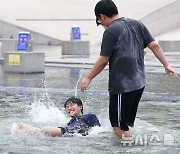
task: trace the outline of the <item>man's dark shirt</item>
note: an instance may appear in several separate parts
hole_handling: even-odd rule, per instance
[[[143,24],[138,21],[131,19],[123,17],[113,21],[111,25],[106,29],[103,35],[101,50],[100,56],[110,56],[109,67],[109,90],[110,94],[114,94],[127,92],[136,90],[141,88],[145,86],[145,79],[144,56],[144,48],[146,48],[150,42],[154,41],[154,39],[151,35],[148,30]]]

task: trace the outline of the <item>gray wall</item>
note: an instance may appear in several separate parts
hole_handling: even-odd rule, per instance
[[[149,29],[154,36],[158,36],[159,35],[167,32],[173,30],[171,29],[179,28],[180,26],[180,0],[178,0],[174,2],[152,13],[148,15],[141,19],[142,23],[144,23]]]
[[[22,31],[26,31],[31,32],[31,36],[33,40],[34,43],[32,44],[45,44],[60,45],[61,43],[61,41],[57,39],[50,37],[46,35],[41,34],[21,27],[4,21],[0,20],[0,38],[11,38],[16,39],[18,38],[18,34],[21,30],[22,33]]]

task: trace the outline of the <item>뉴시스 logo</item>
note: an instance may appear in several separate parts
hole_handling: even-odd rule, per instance
[[[134,138],[130,137],[125,137],[123,133],[121,142],[123,146],[141,145],[141,146],[145,145],[143,146],[151,145],[156,146],[165,145],[169,146],[167,145],[174,145],[175,143],[175,141],[173,135],[169,134],[165,134],[163,135],[163,139],[159,139],[161,138],[156,134],[149,135],[145,134],[141,135],[143,134],[137,134]]]

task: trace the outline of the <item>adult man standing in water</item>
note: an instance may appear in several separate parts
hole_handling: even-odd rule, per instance
[[[139,102],[141,98],[145,85],[144,53],[144,49],[147,47],[152,50],[152,51],[157,58],[164,66],[166,73],[170,76],[172,76],[177,79],[177,75],[173,68],[169,64],[165,57],[161,48],[155,41],[148,30],[143,24],[136,20],[123,17],[119,16],[117,7],[112,0],[102,0],[97,3],[95,7],[95,11],[96,21],[97,25],[102,25],[105,29],[103,36],[100,55],[94,66],[81,83],[81,90],[84,91],[90,83],[92,79],[102,71],[109,61],[109,92],[110,96],[109,113],[110,121],[114,131],[116,135],[121,139],[123,134],[127,137],[133,136],[129,130],[129,126],[133,127]]]

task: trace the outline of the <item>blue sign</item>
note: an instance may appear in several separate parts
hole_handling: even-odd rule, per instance
[[[28,32],[20,32],[18,38],[18,43],[17,50],[20,51],[27,51],[29,46],[30,33]]]
[[[72,27],[72,40],[80,40],[81,38],[80,27]]]

